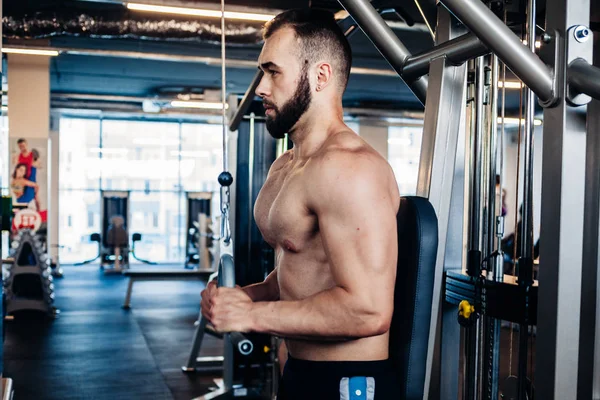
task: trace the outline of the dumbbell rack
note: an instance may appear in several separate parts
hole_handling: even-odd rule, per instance
[[[13,239],[11,245],[11,257],[14,261],[5,268],[4,283],[4,288],[6,299],[6,314],[12,314],[19,311],[29,310],[40,311],[54,317],[58,311],[53,307],[54,297],[54,288],[53,279],[46,254],[44,254],[42,242],[29,229],[23,229]]]

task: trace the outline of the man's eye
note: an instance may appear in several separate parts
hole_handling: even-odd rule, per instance
[[[278,74],[278,72],[274,70],[269,70],[269,74],[270,72],[271,76],[276,76],[274,75]]]

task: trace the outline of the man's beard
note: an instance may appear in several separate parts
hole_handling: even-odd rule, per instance
[[[267,129],[273,138],[277,139],[285,138],[285,134],[289,132],[307,110],[310,105],[312,99],[310,85],[307,72],[303,71],[296,90],[289,101],[282,106],[280,111],[273,103],[264,102],[272,107],[275,112],[275,116],[271,117],[267,115],[266,122]]]

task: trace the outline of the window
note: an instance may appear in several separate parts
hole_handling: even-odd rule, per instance
[[[401,196],[416,194],[417,183],[422,137],[422,127],[390,127],[388,131],[388,160],[395,174]]]
[[[80,190],[85,189],[99,189],[100,169],[99,149],[100,133],[100,121],[96,120],[63,118],[60,121],[59,162],[59,185],[60,189]]]
[[[141,258],[156,262],[168,262],[181,261],[183,257],[183,230],[186,226],[174,226],[167,223],[186,211],[183,207],[182,194],[174,192],[152,192],[148,194],[141,192],[130,192],[130,206],[131,214],[130,233],[142,233],[142,241],[136,244],[136,254]]]
[[[74,263],[94,258],[98,253],[98,244],[89,240],[92,233],[100,232],[100,192],[97,190],[92,191],[80,190],[63,190],[59,191],[59,212],[61,224],[59,227],[59,257],[61,263]],[[67,217],[65,221],[65,214]]]
[[[101,190],[128,190],[130,194],[129,234],[142,233],[142,240],[136,244],[136,254],[141,258],[156,262],[183,262],[186,224],[185,191],[215,191],[214,211],[218,214],[218,186],[217,178],[222,169],[222,128],[218,125],[184,123],[62,118],[60,126],[60,141],[59,178],[60,182],[59,201],[60,225],[59,229],[60,261],[64,263],[74,263],[93,258],[98,254],[98,244],[90,241],[90,234],[101,232]]]
[[[179,161],[178,157],[179,143],[179,123],[109,120],[103,121],[102,134],[102,173],[103,189],[120,190],[175,190],[179,180]]]
[[[180,155],[181,159],[181,178],[183,187],[187,191],[219,191],[219,186],[217,179],[223,168],[222,163],[222,127],[218,125],[194,124],[182,124],[181,149]]]

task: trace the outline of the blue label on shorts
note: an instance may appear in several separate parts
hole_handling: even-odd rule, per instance
[[[374,396],[375,382],[373,377],[352,377],[350,378],[342,378],[340,382],[340,400],[373,400]]]

